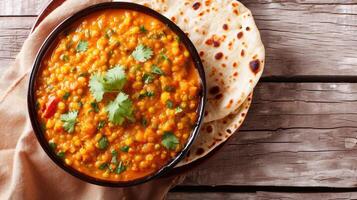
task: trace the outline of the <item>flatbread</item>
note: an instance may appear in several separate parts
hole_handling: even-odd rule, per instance
[[[253,90],[263,71],[265,60],[265,50],[251,12],[242,4],[235,0],[202,0],[198,1],[188,0],[129,0],[127,1],[141,4],[151,8],[157,11],[173,21],[185,32],[194,44],[200,55],[205,69],[208,93],[208,99],[204,121],[208,122],[224,118],[241,106],[244,101]]]
[[[178,167],[188,164],[205,156],[218,146],[223,143],[232,135],[237,131],[242,124],[246,116],[251,104],[252,98],[251,94],[238,109],[226,117],[222,119],[206,123],[201,127],[200,134],[196,139],[189,152],[186,156],[181,162],[175,166]]]

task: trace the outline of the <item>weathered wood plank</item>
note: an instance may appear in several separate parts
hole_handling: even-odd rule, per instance
[[[17,16],[26,15],[38,15],[40,12],[44,7],[51,0],[1,0],[0,3],[0,16],[8,16],[19,15]]]
[[[33,23],[36,17],[0,17],[0,76],[5,69],[11,65],[19,51],[23,43],[27,37],[29,33]]]
[[[286,200],[299,200],[303,199],[326,200],[348,200],[357,198],[357,193],[352,192],[350,193],[287,193],[267,192],[245,193],[192,193],[176,192],[174,193],[169,193],[167,200],[184,200],[188,199],[193,200],[202,200],[200,199],[209,200],[216,200],[220,199],[229,200],[269,200],[273,199]]]
[[[244,0],[243,2],[252,10],[262,34],[263,39],[267,49],[267,63],[264,77],[275,76],[281,76],[285,77],[289,76],[320,75],[356,75],[357,73],[357,41],[355,37],[357,30],[357,2],[345,0],[344,1],[330,0],[318,1],[314,0],[302,1],[292,1]],[[27,36],[28,32],[24,32],[20,33],[15,30],[6,30],[6,23],[0,26],[0,32],[5,31],[10,34],[14,35],[18,38],[12,46],[13,38],[5,38],[0,41],[0,46],[4,44],[11,48],[12,55],[19,51],[24,38]],[[38,0],[30,0],[35,2],[30,4],[28,0],[23,3],[15,1],[2,1],[3,10],[19,9],[33,10],[34,6],[40,4]],[[23,18],[10,18],[17,27],[15,29],[27,29],[35,21],[23,21]],[[0,52],[0,57],[6,57],[7,52]],[[6,8],[11,4],[15,8]],[[31,11],[27,11],[21,14],[29,13]],[[2,22],[9,19],[3,18]],[[14,58],[11,55],[8,60]],[[24,5],[28,5],[28,9]]]
[[[257,197],[256,193],[189,193],[176,192],[172,193],[168,193],[167,200],[189,200],[187,199],[194,200],[198,199],[203,200],[250,200],[254,200],[258,199],[255,197]]]
[[[357,187],[357,164],[356,160],[357,150],[357,84],[304,83],[298,84],[292,83],[286,84],[264,83],[259,85],[256,90],[251,110],[240,132],[232,137],[221,150],[208,161],[190,173],[183,185],[262,185],[285,186],[316,186],[339,187]]]

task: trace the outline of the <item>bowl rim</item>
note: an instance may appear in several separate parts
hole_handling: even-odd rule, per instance
[[[205,106],[207,99],[207,92],[205,74],[201,59],[194,45],[185,33],[173,22],[160,13],[145,6],[134,3],[126,2],[106,2],[93,5],[83,9],[68,17],[55,27],[47,37],[41,46],[36,56],[31,73],[29,83],[27,100],[29,117],[36,137],[42,148],[54,163],[63,170],[75,177],[83,181],[97,185],[113,187],[127,187],[141,184],[168,173],[178,163],[184,158],[197,137],[204,118]],[[113,181],[96,178],[80,172],[74,168],[65,164],[54,152],[50,147],[42,130],[41,125],[37,117],[35,93],[35,86],[37,78],[37,75],[41,67],[44,56],[50,51],[52,46],[56,43],[57,36],[78,21],[95,12],[105,10],[117,10],[115,9],[131,10],[143,13],[151,16],[168,26],[175,34],[179,36],[182,42],[190,53],[196,68],[199,74],[199,78],[201,82],[200,97],[200,102],[196,112],[198,113],[198,117],[194,125],[189,138],[184,147],[172,160],[155,172],[140,178],[127,181]]]

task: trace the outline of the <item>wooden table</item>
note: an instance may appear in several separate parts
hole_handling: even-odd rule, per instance
[[[252,10],[260,30],[267,51],[266,68],[262,79],[255,91],[253,105],[245,122],[239,133],[235,134],[216,155],[207,162],[190,173],[184,183],[172,190],[168,199],[328,199],[344,199],[357,198],[357,24],[357,0],[242,0],[244,4]],[[4,71],[15,58],[28,34],[37,15],[49,0],[0,0],[0,74]]]

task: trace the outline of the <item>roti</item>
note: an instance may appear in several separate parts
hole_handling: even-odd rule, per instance
[[[246,116],[251,104],[252,98],[251,94],[238,109],[226,117],[222,119],[210,122],[203,124],[202,129],[201,127],[200,133],[195,142],[192,146],[188,154],[176,167],[179,167],[188,164],[205,156],[209,153],[214,149],[223,143],[232,135],[237,131],[242,124]]]

